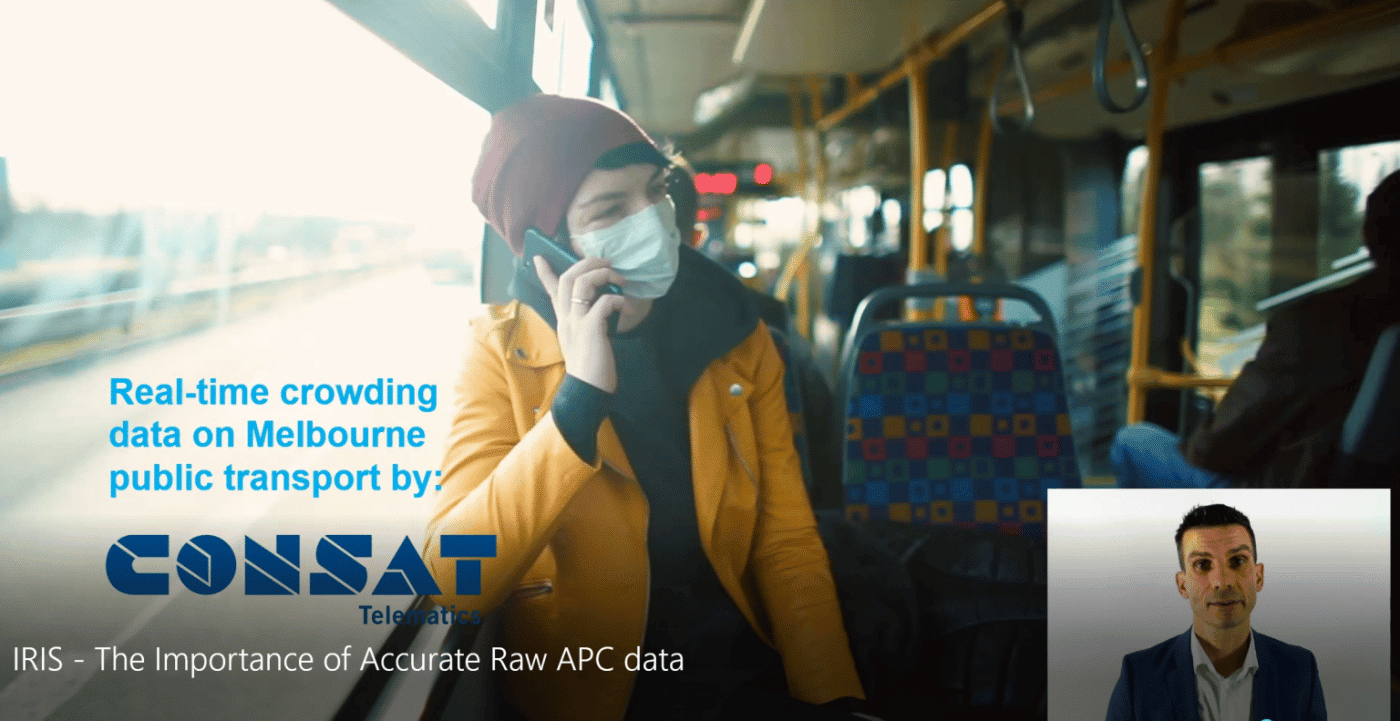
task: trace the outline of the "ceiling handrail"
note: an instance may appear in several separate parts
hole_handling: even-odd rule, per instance
[[[1035,113],[1034,99],[1030,89],[1021,50],[1021,38],[1024,22],[1022,9],[1013,6],[1012,0],[1005,0],[1008,41],[1008,51],[1022,96],[1023,118],[1020,128],[1023,132],[1029,129],[1033,121]],[[999,117],[1000,82],[997,77],[992,84],[992,92],[988,104],[988,116],[993,129],[998,135],[1003,132]]]
[[[1150,78],[1148,67],[1140,44],[1134,32],[1121,0],[1102,0],[1098,35],[1092,69],[1094,90],[1102,107],[1112,113],[1126,113],[1140,108],[1149,96]],[[1135,79],[1135,95],[1128,105],[1120,105],[1112,98],[1107,85],[1108,42],[1111,22],[1114,18],[1124,36]]]

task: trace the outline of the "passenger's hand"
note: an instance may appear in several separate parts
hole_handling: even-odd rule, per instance
[[[617,384],[616,362],[608,335],[608,316],[622,310],[624,297],[611,293],[600,296],[600,287],[609,282],[621,285],[624,281],[621,275],[613,270],[606,259],[589,257],[573,265],[557,277],[542,257],[536,256],[534,260],[538,277],[551,299],[557,320],[557,333],[567,373],[606,392],[615,392]]]

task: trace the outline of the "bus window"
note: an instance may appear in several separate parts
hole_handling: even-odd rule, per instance
[[[974,228],[972,207],[974,194],[973,181],[970,170],[966,164],[956,164],[947,175],[942,169],[931,170],[925,175],[924,194],[924,228],[930,232],[944,224],[946,212],[950,223],[950,242],[953,248],[960,251],[970,248],[972,244]]]
[[[485,224],[470,202],[469,180],[490,116],[330,4],[257,0],[232,8],[174,2],[129,6],[71,2],[33,5],[22,22],[0,30],[0,66],[31,70],[0,76],[0,95],[8,101],[0,123],[0,152],[13,200],[13,220],[3,241],[12,275],[0,270],[0,284],[23,278],[22,305],[72,300],[83,317],[36,312],[6,324],[0,335],[0,371],[61,361],[86,348],[109,349],[237,315],[269,299],[266,278],[281,278],[279,289],[311,287],[322,271],[384,267],[386,260],[419,254],[460,280],[468,279]],[[315,53],[307,52],[306,38],[315,38]]]
[[[1319,153],[1319,224],[1317,277],[1323,277],[1351,264],[1365,254],[1361,234],[1361,225],[1367,194],[1387,175],[1400,169],[1400,140],[1328,150]]]
[[[897,250],[900,242],[900,226],[903,210],[899,200],[892,198],[883,200],[880,211],[883,217],[884,230],[883,237],[880,241],[881,247]]]
[[[484,21],[487,26],[494,30],[497,26],[499,4],[499,0],[466,0],[466,4]]]
[[[594,41],[584,21],[578,0],[542,0],[537,6],[533,68],[533,77],[542,92],[583,98],[588,95],[592,53]]]
[[[962,252],[973,246],[974,220],[972,207],[974,196],[974,184],[970,169],[964,164],[956,164],[951,170],[949,175],[951,216],[950,243],[953,248]]]
[[[947,185],[947,177],[945,171],[940,168],[926,172],[923,189],[924,203],[924,227],[927,232],[931,232],[943,224]]]
[[[1139,145],[1130,152],[1126,159],[1120,187],[1120,193],[1122,208],[1120,218],[1120,237],[1137,234],[1142,202],[1142,193],[1149,152],[1147,146]]]
[[[863,248],[871,244],[870,223],[871,217],[880,206],[879,193],[871,186],[861,186],[841,193],[841,206],[847,214],[847,225],[848,241],[851,247]]]
[[[1239,368],[1222,368],[1221,359],[1249,342],[1266,317],[1255,308],[1258,302],[1269,296],[1270,274],[1273,163],[1269,157],[1256,157],[1224,162],[1204,163],[1200,166],[1202,258],[1200,272],[1199,337],[1197,353],[1202,373],[1213,375],[1232,372]]]

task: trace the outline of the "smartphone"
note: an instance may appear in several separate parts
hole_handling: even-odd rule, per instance
[[[535,256],[543,256],[556,276],[561,275],[566,270],[580,260],[573,252],[534,228],[527,228],[524,234],[524,261],[533,266]],[[621,287],[613,283],[607,283],[599,288],[600,295],[608,293],[622,295]],[[608,319],[610,335],[616,332],[618,313],[614,312]]]

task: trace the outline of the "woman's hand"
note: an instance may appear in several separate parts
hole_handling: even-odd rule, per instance
[[[609,393],[616,392],[617,376],[615,359],[608,335],[608,316],[623,309],[624,296],[613,294],[599,295],[599,288],[609,282],[621,285],[624,281],[621,275],[612,269],[608,260],[594,257],[585,258],[556,277],[543,257],[535,256],[534,261],[537,275],[551,299],[557,320],[556,330],[568,374]]]

